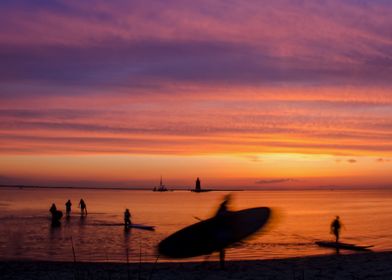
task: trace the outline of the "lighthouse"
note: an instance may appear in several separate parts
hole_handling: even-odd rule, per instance
[[[200,192],[201,190],[201,185],[199,177],[197,177],[195,185],[195,190],[196,192]]]

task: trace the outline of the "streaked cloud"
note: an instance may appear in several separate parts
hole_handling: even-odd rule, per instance
[[[106,2],[97,0],[87,5],[68,1],[44,2],[15,1],[2,3],[1,21],[4,31],[0,37],[0,56],[2,63],[0,69],[2,82],[21,81],[29,82],[36,81],[57,85],[122,86],[133,88],[154,84],[193,82],[199,84],[230,85],[274,85],[278,83],[344,85],[350,84],[391,86],[389,77],[392,60],[389,13],[392,9],[388,3],[376,1],[365,1],[366,5],[355,2],[330,1],[326,3],[317,1],[304,1],[300,2],[281,1],[265,4],[254,2],[201,1],[196,4],[191,2],[173,1],[152,5],[137,1],[127,2],[120,1]]]
[[[354,168],[361,164],[363,157],[371,157],[373,162],[386,162],[392,155],[392,35],[392,3],[383,0],[347,1],[221,1],[114,1],[94,0],[89,2],[73,1],[47,1],[7,0],[0,3],[0,145],[0,154],[69,155],[124,154],[133,155],[169,154],[190,156],[201,155],[232,154],[259,163],[262,154],[296,153],[343,156],[346,168]]]
[[[259,180],[254,183],[259,184],[274,184],[281,183],[294,182],[298,181],[298,180],[291,178],[282,178],[280,179],[269,179]]]
[[[376,161],[380,163],[388,162],[392,161],[388,158],[377,158]]]

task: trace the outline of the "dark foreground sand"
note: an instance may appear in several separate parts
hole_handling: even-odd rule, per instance
[[[191,279],[213,280],[218,279],[344,279],[392,279],[392,252],[384,252],[382,253],[370,253],[346,255],[335,255],[277,260],[243,261],[228,262],[225,270],[220,270],[217,262],[187,263],[141,263],[124,264],[106,263],[79,263],[20,261],[0,261],[0,279],[51,279],[55,280],[68,279],[82,280],[97,279]]]

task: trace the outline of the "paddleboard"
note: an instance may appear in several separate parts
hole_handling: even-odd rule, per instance
[[[357,251],[369,251],[372,246],[362,246],[353,244],[343,243],[337,242],[339,243],[327,241],[317,241],[315,242],[318,246],[323,247],[338,249],[350,250]]]
[[[134,228],[144,230],[154,231],[155,229],[155,227],[154,226],[150,226],[139,224],[132,224],[127,227],[129,228]]]
[[[259,230],[266,224],[270,217],[271,211],[268,207],[260,207],[258,208],[252,208],[239,211],[232,211],[228,212],[223,215],[214,217],[197,223],[182,229],[174,233],[159,243],[158,250],[161,255],[173,258],[186,258],[209,254],[222,249],[251,235]]]
[[[155,229],[155,227],[154,226],[150,226],[141,224],[132,224],[127,226],[128,229],[134,228],[143,230],[147,230],[154,231]],[[111,223],[113,224],[105,223],[98,223],[100,224],[95,223],[97,224],[93,224],[91,225],[98,226],[124,226],[124,224],[120,223]]]

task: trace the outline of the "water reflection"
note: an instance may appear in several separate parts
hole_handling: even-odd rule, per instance
[[[23,256],[24,246],[24,235],[22,231],[20,230],[16,231],[11,231],[9,234],[9,244],[12,257],[13,256]]]
[[[79,222],[79,226],[84,226],[86,223],[86,218],[88,218],[84,215],[81,215],[80,218]]]
[[[68,228],[70,226],[71,218],[70,214],[69,216],[68,214],[65,219],[65,224]]]
[[[48,246],[48,256],[51,257],[55,256],[57,255],[58,245],[62,240],[61,235],[61,228],[59,227],[55,227],[52,226],[48,227],[49,232],[48,239],[49,239]]]
[[[130,248],[131,230],[130,228],[126,227],[124,229],[124,245],[126,260],[127,263],[129,263]]]
[[[78,260],[93,261],[115,261],[126,262],[125,251],[128,250],[129,260],[139,262],[139,245],[142,244],[143,261],[156,261],[155,246],[164,238],[177,230],[195,222],[194,216],[204,219],[212,216],[224,193],[220,192],[199,193],[181,192],[158,193],[143,191],[71,190],[23,190],[19,191],[2,189],[0,193],[0,204],[4,207],[0,214],[0,259],[20,258],[31,259],[72,261],[72,252],[70,241],[72,235]],[[343,233],[342,242],[371,245],[375,245],[374,250],[392,250],[392,239],[390,232],[392,217],[392,191],[274,191],[252,192],[237,192],[232,208],[236,210],[266,205],[280,209],[283,215],[273,230],[258,238],[258,236],[235,250],[227,249],[226,256],[227,260],[278,258],[330,253],[332,249],[325,249],[313,244],[315,240],[327,240],[332,238],[328,231],[330,224],[330,217],[335,217],[337,208],[348,229]],[[71,217],[62,220],[63,225],[57,229],[51,229],[48,208],[48,201],[62,207],[58,210],[65,211],[64,202],[69,199],[78,202],[81,196],[88,202],[89,214],[80,218],[79,213],[71,212]],[[124,208],[131,205],[132,222],[156,226],[156,232],[143,231],[136,228],[126,233],[122,224]],[[108,223],[113,226],[103,226]]]

